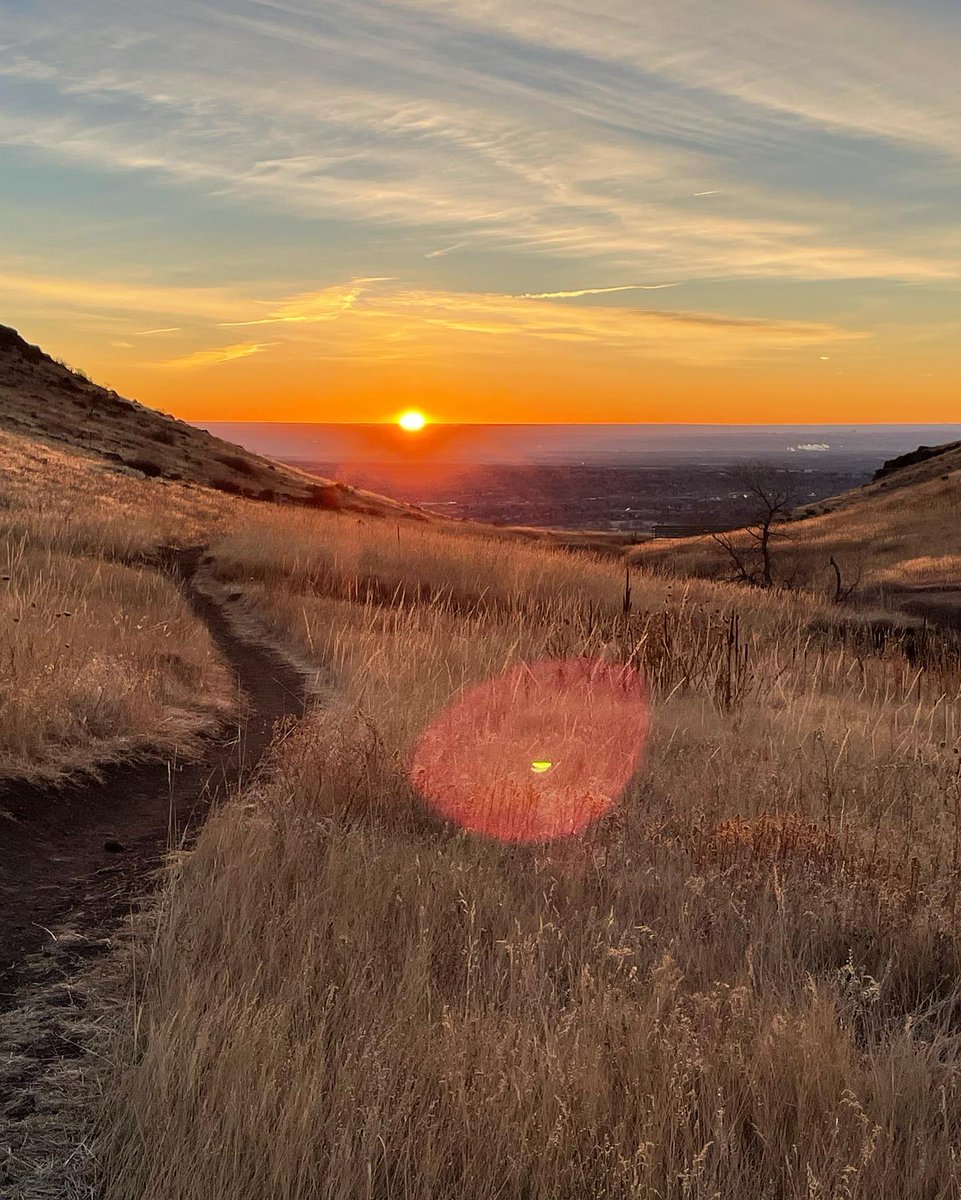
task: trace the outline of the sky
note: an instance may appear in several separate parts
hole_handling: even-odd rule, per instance
[[[440,422],[955,422],[961,407],[961,9],[956,0],[551,0],[166,0],[155,5],[120,0],[0,0],[0,321],[122,393],[190,420],[384,421],[413,406]]]

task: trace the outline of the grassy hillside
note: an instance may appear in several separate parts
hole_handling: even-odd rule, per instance
[[[13,330],[0,325],[0,654],[7,666],[0,696],[0,778],[52,778],[132,754],[191,751],[197,734],[216,725],[233,701],[230,682],[203,629],[186,607],[174,583],[156,569],[160,548],[201,543],[224,524],[242,525],[250,512],[266,502],[404,519],[424,519],[416,510],[267,460],[99,386],[29,344]]]
[[[961,966],[957,901],[961,848],[961,670],[949,647],[932,641],[919,661],[894,639],[880,648],[858,640],[838,612],[809,593],[775,593],[639,574],[630,616],[622,614],[623,570],[594,558],[411,527],[401,535],[363,519],[262,510],[259,519],[214,542],[210,585],[236,596],[236,620],[259,624],[326,673],[330,694],[278,751],[274,776],[211,819],[192,858],[177,868],[140,970],[147,981],[128,1067],[113,1085],[104,1153],[107,1195],[269,1200],[396,1195],[409,1200],[618,1197],[948,1197],[961,1187],[954,1143],[961,1124]],[[644,669],[655,719],[645,762],[610,812],[582,837],[526,847],[480,839],[430,814],[409,771],[416,740],[463,688],[529,662],[583,658]],[[569,715],[554,752],[592,734],[586,701]],[[478,807],[487,804],[487,773],[473,776]],[[452,745],[449,772],[463,774],[463,759]]]
[[[0,584],[0,651],[9,667],[0,695],[0,777],[53,778],[129,754],[191,749],[197,733],[211,728],[226,712],[231,689],[206,635],[188,611],[172,582],[155,569],[160,548],[204,543],[219,530],[245,527],[260,509],[285,508],[296,525],[296,509],[315,509],[390,521],[391,537],[401,524],[447,524],[406,505],[322,479],[270,461],[100,387],[0,325],[0,536],[4,545]],[[504,539],[544,540],[543,531],[497,532]],[[454,524],[458,536],[473,538],[476,527]],[[562,539],[576,545],[580,534]]]
[[[203,628],[189,610],[176,587],[153,563],[158,545],[189,543],[203,536],[241,503],[219,493],[115,471],[105,461],[0,431],[0,655],[5,665],[0,697],[0,777],[51,778],[133,754],[191,750],[197,734],[217,724],[233,702],[232,684]]]
[[[810,517],[806,508],[794,514],[796,519],[779,527],[772,549],[779,578],[794,586],[808,587],[826,596],[834,593],[836,578],[830,561],[833,556],[847,585],[856,583],[861,599],[876,600],[887,592],[895,606],[902,596],[917,589],[961,590],[961,448],[951,445],[935,456],[889,470],[873,483],[821,503]],[[630,554],[637,567],[711,579],[732,575],[734,566],[730,553],[709,537],[649,542]],[[732,536],[733,547],[750,553],[752,538],[736,531]]]
[[[5,571],[0,651],[15,669],[6,693],[0,769],[38,772],[187,739],[223,713],[224,675],[204,633],[150,561],[161,544],[207,544],[204,587],[219,597],[237,624],[279,643],[324,679],[323,700],[276,744],[272,770],[210,818],[193,853],[177,856],[112,1008],[89,1018],[115,1030],[111,1046],[79,1073],[103,1094],[95,1158],[95,1184],[110,1200],[301,1200],[399,1196],[407,1200],[758,1197],[762,1200],[947,1197],[961,1192],[956,1146],[961,1124],[961,661],[949,635],[870,637],[818,584],[825,557],[863,555],[866,586],[907,578],[956,580],[958,472],[871,491],[834,512],[792,524],[793,553],[811,569],[811,587],[765,591],[678,573],[718,571],[713,543],[657,545],[636,554],[629,613],[624,611],[624,563],[470,527],[268,503],[124,465],[48,426],[0,434]],[[513,722],[537,733],[536,757],[577,764],[582,799],[607,811],[580,836],[522,845],[471,835],[430,807],[413,761],[421,738],[470,687],[494,679],[523,680],[525,665],[577,662],[646,678],[652,717],[644,755],[625,788],[609,784],[613,732],[595,724],[588,691]],[[505,769],[531,774],[480,713],[436,768],[485,812]]]
[[[150,409],[98,385],[26,342],[15,330],[0,325],[0,429],[56,447],[83,451],[123,472],[197,485],[249,498],[400,515],[414,511],[409,507],[273,462],[168,415]]]
[[[948,481],[961,471],[961,443],[955,442],[933,447],[922,446],[887,461],[876,471],[872,481],[860,487],[801,509],[798,516],[814,516],[859,504],[900,490],[938,481]]]

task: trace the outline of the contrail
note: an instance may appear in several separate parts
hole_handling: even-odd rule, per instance
[[[516,296],[515,299],[542,299],[577,298],[592,295],[598,295],[622,292],[633,290],[659,290],[676,287],[676,283],[665,283],[653,285],[624,285],[611,287],[589,288],[577,290],[540,293],[528,293]]]
[[[432,251],[424,255],[426,259],[432,259],[446,256],[466,247],[469,243],[465,242],[461,242],[456,244]]]

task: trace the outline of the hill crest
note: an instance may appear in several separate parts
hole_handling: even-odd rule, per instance
[[[414,507],[355,489],[266,458],[102,386],[24,339],[15,329],[0,324],[0,430],[104,460],[117,470],[209,488],[250,499],[397,516],[425,517]]]

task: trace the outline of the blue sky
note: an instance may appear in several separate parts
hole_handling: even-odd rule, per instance
[[[824,389],[809,418],[864,417],[872,395],[884,402],[878,420],[950,419],[958,413],[961,252],[961,6],[936,3],[669,2],[485,0],[115,3],[0,2],[0,210],[5,248],[0,268],[0,318],[127,391],[197,416],[227,416],[233,394],[239,415],[336,416],[354,399],[365,417],[426,397],[440,416],[504,417],[505,406],[536,420],[552,397],[580,388],[585,419],[749,419],[766,395],[787,395],[784,419],[803,419],[802,394]],[[896,416],[892,405],[910,389],[910,410]],[[310,363],[323,364],[323,382],[312,384]]]

